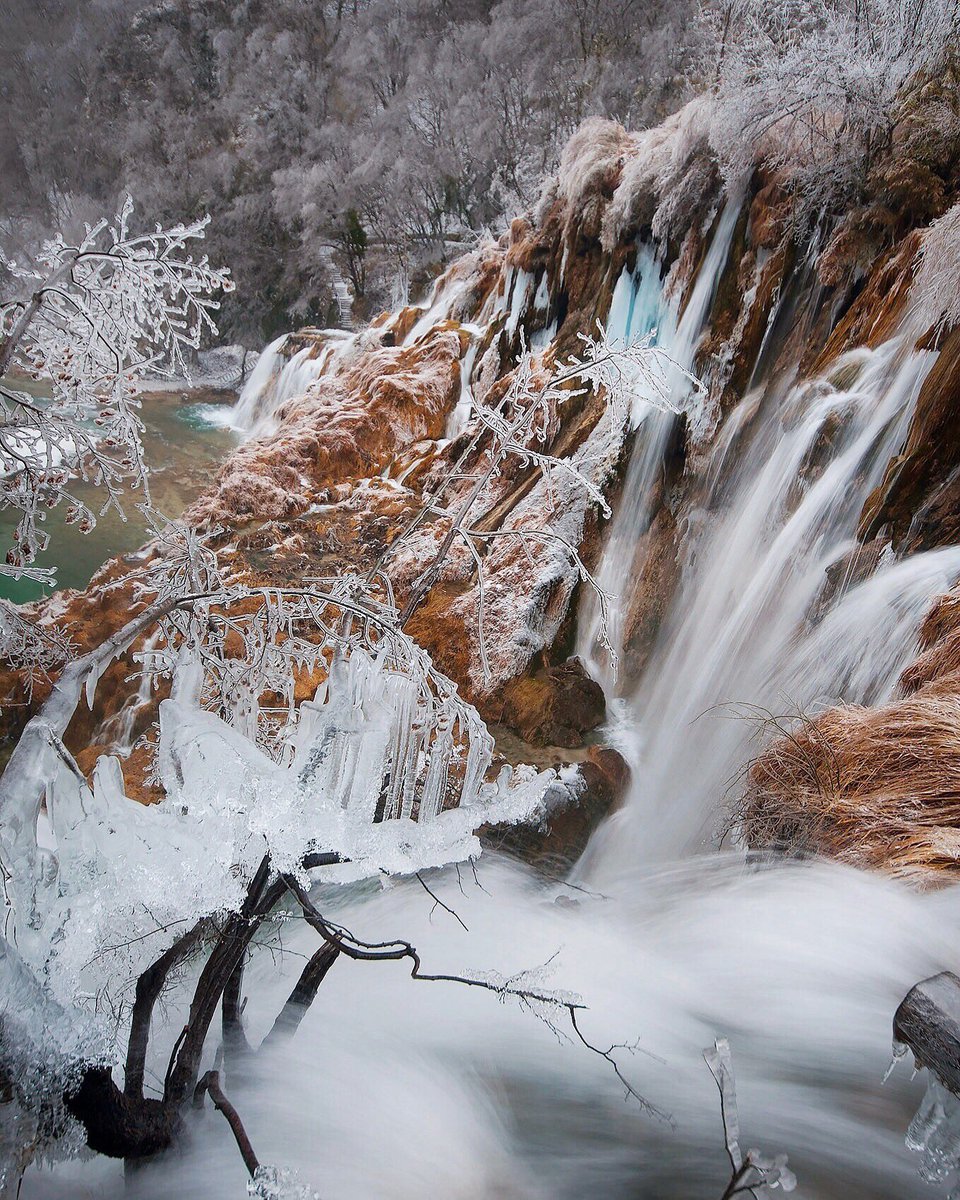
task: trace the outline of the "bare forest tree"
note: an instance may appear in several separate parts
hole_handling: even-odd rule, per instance
[[[26,7],[8,0],[0,9],[12,87],[0,96],[0,161],[9,166],[0,225],[9,251],[72,218],[90,218],[114,202],[117,186],[128,187],[164,221],[216,210],[211,253],[232,265],[244,303],[225,302],[221,328],[258,346],[294,324],[326,324],[334,285],[326,252],[333,252],[344,277],[353,275],[358,312],[385,302],[399,265],[416,291],[438,264],[459,253],[465,239],[532,203],[544,172],[554,167],[563,140],[587,114],[602,112],[637,126],[655,120],[684,93],[685,34],[694,10],[692,0],[658,4],[644,0],[527,0],[366,0],[361,4],[282,0],[270,5],[182,0],[157,5],[130,0],[44,0]]]

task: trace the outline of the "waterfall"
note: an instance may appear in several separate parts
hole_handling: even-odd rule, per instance
[[[449,910],[438,907],[418,879],[320,889],[319,906],[365,940],[411,939],[427,971],[497,970],[505,975],[549,962],[550,985],[583,993],[582,1030],[595,1046],[638,1043],[616,1053],[623,1073],[672,1121],[667,1125],[625,1101],[607,1063],[525,1012],[454,984],[414,983],[398,965],[339,961],[291,1043],[252,1058],[227,1084],[260,1158],[293,1166],[328,1200],[508,1197],[512,1200],[717,1200],[727,1180],[718,1096],[700,1053],[720,1035],[732,1042],[744,1144],[790,1155],[805,1200],[919,1200],[936,1194],[920,1179],[903,1135],[925,1087],[902,1069],[882,1088],[895,1006],[915,980],[960,962],[960,888],[920,894],[895,880],[830,862],[753,863],[735,848],[716,851],[730,782],[752,754],[751,715],[809,711],[835,700],[875,704],[891,694],[932,596],[960,576],[960,546],[884,560],[859,583],[848,568],[862,506],[903,439],[914,402],[936,354],[915,349],[915,331],[904,326],[879,347],[845,353],[818,378],[760,377],[729,414],[687,495],[678,584],[639,679],[592,659],[619,716],[615,732],[632,761],[633,783],[624,807],[599,828],[570,881],[549,880],[515,863],[485,854],[476,871],[432,873],[428,885]],[[161,1172],[141,1171],[125,1191],[122,1166],[102,1161],[28,1175],[22,1200],[95,1193],[104,1200],[243,1195],[243,1167],[219,1116],[197,1122],[190,1146]],[[683,390],[728,255],[738,214],[733,203],[722,213],[682,314],[663,296],[656,253],[645,247],[616,284],[608,324],[612,334],[630,341],[653,331],[679,368],[672,387]],[[639,566],[634,551],[662,499],[660,481],[674,419],[651,412],[640,394],[634,408],[636,435],[619,508],[609,529],[599,573],[603,586],[624,596]],[[248,1036],[257,1045],[319,942],[303,922],[289,921],[281,942],[257,954],[246,971]],[[299,370],[276,342],[248,385],[250,417],[266,412],[285,372]],[[533,281],[521,277],[491,304],[498,317],[520,311]],[[452,311],[450,294],[433,296],[410,338]],[[183,1022],[174,1010],[156,1039],[158,1071]],[[586,656],[597,615],[585,600],[577,645]],[[613,629],[616,647],[625,647],[623,603]]]
[[[810,713],[827,701],[872,702],[889,694],[912,653],[914,633],[933,595],[951,586],[960,571],[960,549],[932,553],[884,566],[867,584],[823,600],[828,568],[839,569],[855,545],[856,526],[862,506],[903,438],[914,401],[935,354],[912,349],[916,332],[906,328],[876,350],[857,349],[839,360],[824,378],[787,384],[779,380],[743,398],[712,453],[723,469],[707,467],[688,520],[680,582],[644,673],[628,701],[635,780],[625,809],[597,837],[582,867],[588,876],[605,879],[636,870],[638,861],[664,860],[717,841],[730,779],[749,757],[746,713]],[[630,565],[610,540],[608,578],[621,571],[613,590],[628,588]],[[816,602],[827,609],[811,620]]]
[[[800,1179],[798,1200],[937,1200],[902,1140],[924,1086],[903,1067],[880,1089],[889,1060],[891,1013],[913,981],[960,957],[960,896],[956,890],[919,895],[888,879],[825,862],[746,872],[731,856],[638,871],[628,888],[608,898],[536,882],[529,871],[485,855],[477,867],[481,891],[469,873],[429,876],[430,886],[468,927],[436,909],[416,879],[373,890],[359,886],[322,891],[317,901],[340,922],[372,941],[402,936],[416,943],[427,969],[494,968],[508,975],[559,953],[550,984],[582,991],[589,1008],[580,1018],[585,1035],[600,1047],[638,1040],[637,1052],[618,1051],[625,1075],[673,1121],[657,1120],[626,1100],[606,1064],[574,1041],[560,1041],[533,1016],[470,988],[413,982],[395,965],[337,962],[293,1040],[254,1057],[227,1077],[229,1091],[261,1160],[288,1164],[328,1200],[419,1200],[426,1195],[462,1200],[638,1200],[718,1200],[727,1178],[717,1093],[700,1054],[721,1033],[732,1042],[744,1144],[787,1154]],[[159,1170],[143,1170],[125,1187],[122,1164],[100,1160],[27,1176],[21,1200],[95,1195],[102,1200],[224,1200],[245,1194],[244,1167],[220,1115],[211,1111],[192,1125],[190,1143]],[[287,923],[281,948],[264,949],[247,967],[245,1023],[254,1046],[264,1036],[318,939],[301,922]],[[160,1066],[178,1030],[175,1013],[160,1038]]]
[[[290,356],[283,353],[289,335],[282,335],[265,348],[230,413],[230,422],[233,427],[245,433],[261,433],[268,430],[274,415],[285,401],[301,395],[323,374],[337,341],[348,336],[341,331],[323,331],[328,340],[317,353],[315,345],[307,345]]]
[[[693,358],[729,251],[739,207],[732,201],[725,208],[683,314],[679,319],[670,303],[664,298],[660,279],[661,269],[654,252],[648,247],[641,248],[633,273],[624,270],[615,288],[607,324],[608,335],[631,345],[649,334],[666,353],[673,365],[668,382],[673,399],[680,401],[692,390],[688,374],[693,368]],[[657,500],[656,482],[676,419],[672,414],[656,410],[640,393],[634,399],[632,418],[637,431],[620,503],[597,576],[599,587],[616,598],[612,607],[609,636],[619,661],[623,659],[627,593],[626,584],[631,577],[636,547],[649,526]],[[577,651],[603,683],[609,695],[617,686],[616,665],[604,654],[597,652],[597,635],[600,613],[594,594],[586,594],[580,618]]]

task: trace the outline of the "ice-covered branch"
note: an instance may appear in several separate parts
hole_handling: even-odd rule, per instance
[[[602,469],[583,450],[570,456],[550,450],[559,426],[558,414],[563,405],[592,392],[602,398],[612,427],[626,434],[634,394],[642,394],[653,408],[678,411],[669,386],[674,365],[649,337],[628,345],[610,341],[601,325],[595,336],[580,336],[584,347],[579,355],[549,366],[525,348],[513,372],[509,386],[496,401],[475,403],[472,411],[473,435],[448,472],[430,489],[419,512],[383,554],[375,569],[381,571],[389,560],[401,552],[427,520],[435,517],[448,524],[430,561],[413,582],[400,619],[401,626],[411,617],[439,578],[456,540],[464,542],[478,573],[480,600],[480,655],[485,674],[490,675],[482,615],[485,604],[482,554],[476,542],[503,534],[540,542],[563,540],[551,528],[478,532],[475,527],[489,501],[491,487],[511,462],[536,473],[552,496],[555,478],[564,480],[568,488],[609,516]],[[568,546],[582,580],[593,587],[596,583],[583,565],[575,547]]]
[[[190,253],[190,244],[204,237],[208,219],[140,235],[131,233],[132,201],[128,198],[112,224],[102,220],[75,246],[58,236],[48,240],[28,267],[4,259],[5,270],[19,283],[23,294],[0,305],[0,377],[6,376],[0,387],[0,509],[13,508],[19,513],[18,525],[0,573],[20,575],[46,546],[49,537],[42,527],[47,510],[66,504],[66,520],[88,532],[98,515],[75,494],[70,480],[77,477],[100,486],[104,497],[101,513],[112,507],[121,511],[121,494],[128,484],[147,495],[147,468],[144,464],[136,383],[148,370],[182,374],[186,369],[185,355],[216,329],[213,318],[218,294],[232,289],[229,273]],[[41,379],[51,391],[48,399],[37,399],[18,387],[12,372]],[[6,657],[24,656],[24,647],[13,638],[0,645]]]
[[[798,1181],[787,1165],[787,1157],[784,1153],[771,1158],[752,1148],[744,1156],[740,1147],[740,1125],[730,1047],[726,1038],[716,1040],[713,1047],[704,1050],[703,1057],[719,1089],[726,1151],[731,1167],[731,1177],[720,1200],[732,1200],[732,1197],[748,1193],[755,1196],[760,1191],[779,1189],[785,1192],[793,1191]]]

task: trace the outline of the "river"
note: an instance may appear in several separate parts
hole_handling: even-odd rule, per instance
[[[221,412],[228,413],[236,397],[233,392],[167,388],[142,394],[143,443],[149,478],[152,505],[166,516],[174,519],[210,482],[212,472],[239,439],[227,422],[216,419]],[[51,538],[47,549],[38,556],[34,566],[56,567],[59,587],[84,588],[98,568],[112,556],[137,550],[147,538],[147,525],[137,505],[143,501],[141,492],[129,490],[126,496],[123,518],[113,509],[100,517],[90,534],[81,533],[78,526],[64,524],[61,509],[50,512],[45,526]],[[0,597],[20,602],[38,599],[45,590],[32,580],[0,577]],[[76,479],[71,488],[96,514],[103,503],[102,490]],[[10,546],[17,521],[12,510],[0,511],[0,545]],[[13,384],[41,397],[48,394],[43,386],[18,379]]]

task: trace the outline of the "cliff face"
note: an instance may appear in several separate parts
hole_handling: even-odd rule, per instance
[[[315,382],[268,413],[262,429],[231,456],[185,519],[215,533],[221,563],[234,580],[296,584],[311,576],[368,570],[464,452],[470,398],[495,397],[510,385],[523,345],[532,345],[545,363],[562,360],[615,308],[618,289],[656,244],[663,295],[681,324],[719,236],[723,208],[735,218],[706,293],[706,319],[695,334],[691,363],[706,387],[694,410],[671,427],[651,477],[648,521],[631,547],[624,594],[622,650],[629,679],[642,672],[682,575],[689,533],[707,494],[704,480],[732,463],[774,381],[783,375],[822,377],[850,350],[883,344],[904,320],[921,232],[908,222],[886,226],[885,242],[863,215],[836,224],[817,255],[794,237],[791,197],[778,175],[759,166],[745,187],[726,198],[700,129],[696,102],[658,129],[633,136],[611,122],[589,121],[573,139],[536,212],[514,221],[507,234],[458,260],[439,281],[428,304],[382,315],[364,332],[333,345],[325,333],[307,330],[289,337],[282,353],[316,361]],[[856,817],[900,779],[903,792],[928,796],[940,848],[953,845],[954,770],[942,747],[954,716],[960,717],[960,598],[943,602],[924,628],[922,656],[904,679],[902,700],[881,710],[836,709],[804,726],[804,753],[796,760],[779,741],[754,767],[743,822],[752,844],[794,844],[886,866],[907,852],[901,824]],[[475,563],[464,548],[454,553],[407,628],[487,718],[537,746],[564,746],[576,758],[603,717],[603,696],[582,669],[567,662],[574,643],[579,574],[565,553],[530,555],[522,538],[492,539],[484,556],[484,628],[491,672],[482,670],[477,621],[481,603]],[[863,510],[860,547],[845,568],[847,578],[870,572],[887,545],[897,554],[956,542],[960,433],[956,417],[960,334],[948,334],[916,402],[906,440]],[[581,493],[550,487],[532,462],[494,480],[482,524],[489,531],[549,527],[577,548],[588,568],[596,567],[607,532],[596,505]],[[135,575],[155,551],[148,546],[139,557],[110,561],[84,593],[62,593],[37,608],[37,620],[65,625],[81,648],[101,639],[145,602]],[[619,504],[631,437],[607,428],[601,398],[585,395],[565,405],[550,430],[549,453],[592,465],[598,487]],[[67,740],[88,764],[126,716],[126,741],[147,725],[156,699],[137,697],[130,658],[114,664],[98,688],[95,711],[78,715]],[[400,605],[450,525],[431,516],[387,566]],[[14,735],[26,711],[25,681],[9,671],[0,678],[7,730]],[[825,799],[820,767],[839,741],[859,747]],[[950,199],[949,183],[939,176],[939,192],[913,222],[940,215]],[[815,477],[826,444],[813,450],[796,487]],[[129,761],[130,787],[137,788],[137,756]],[[903,746],[909,735],[914,759],[905,764]]]

